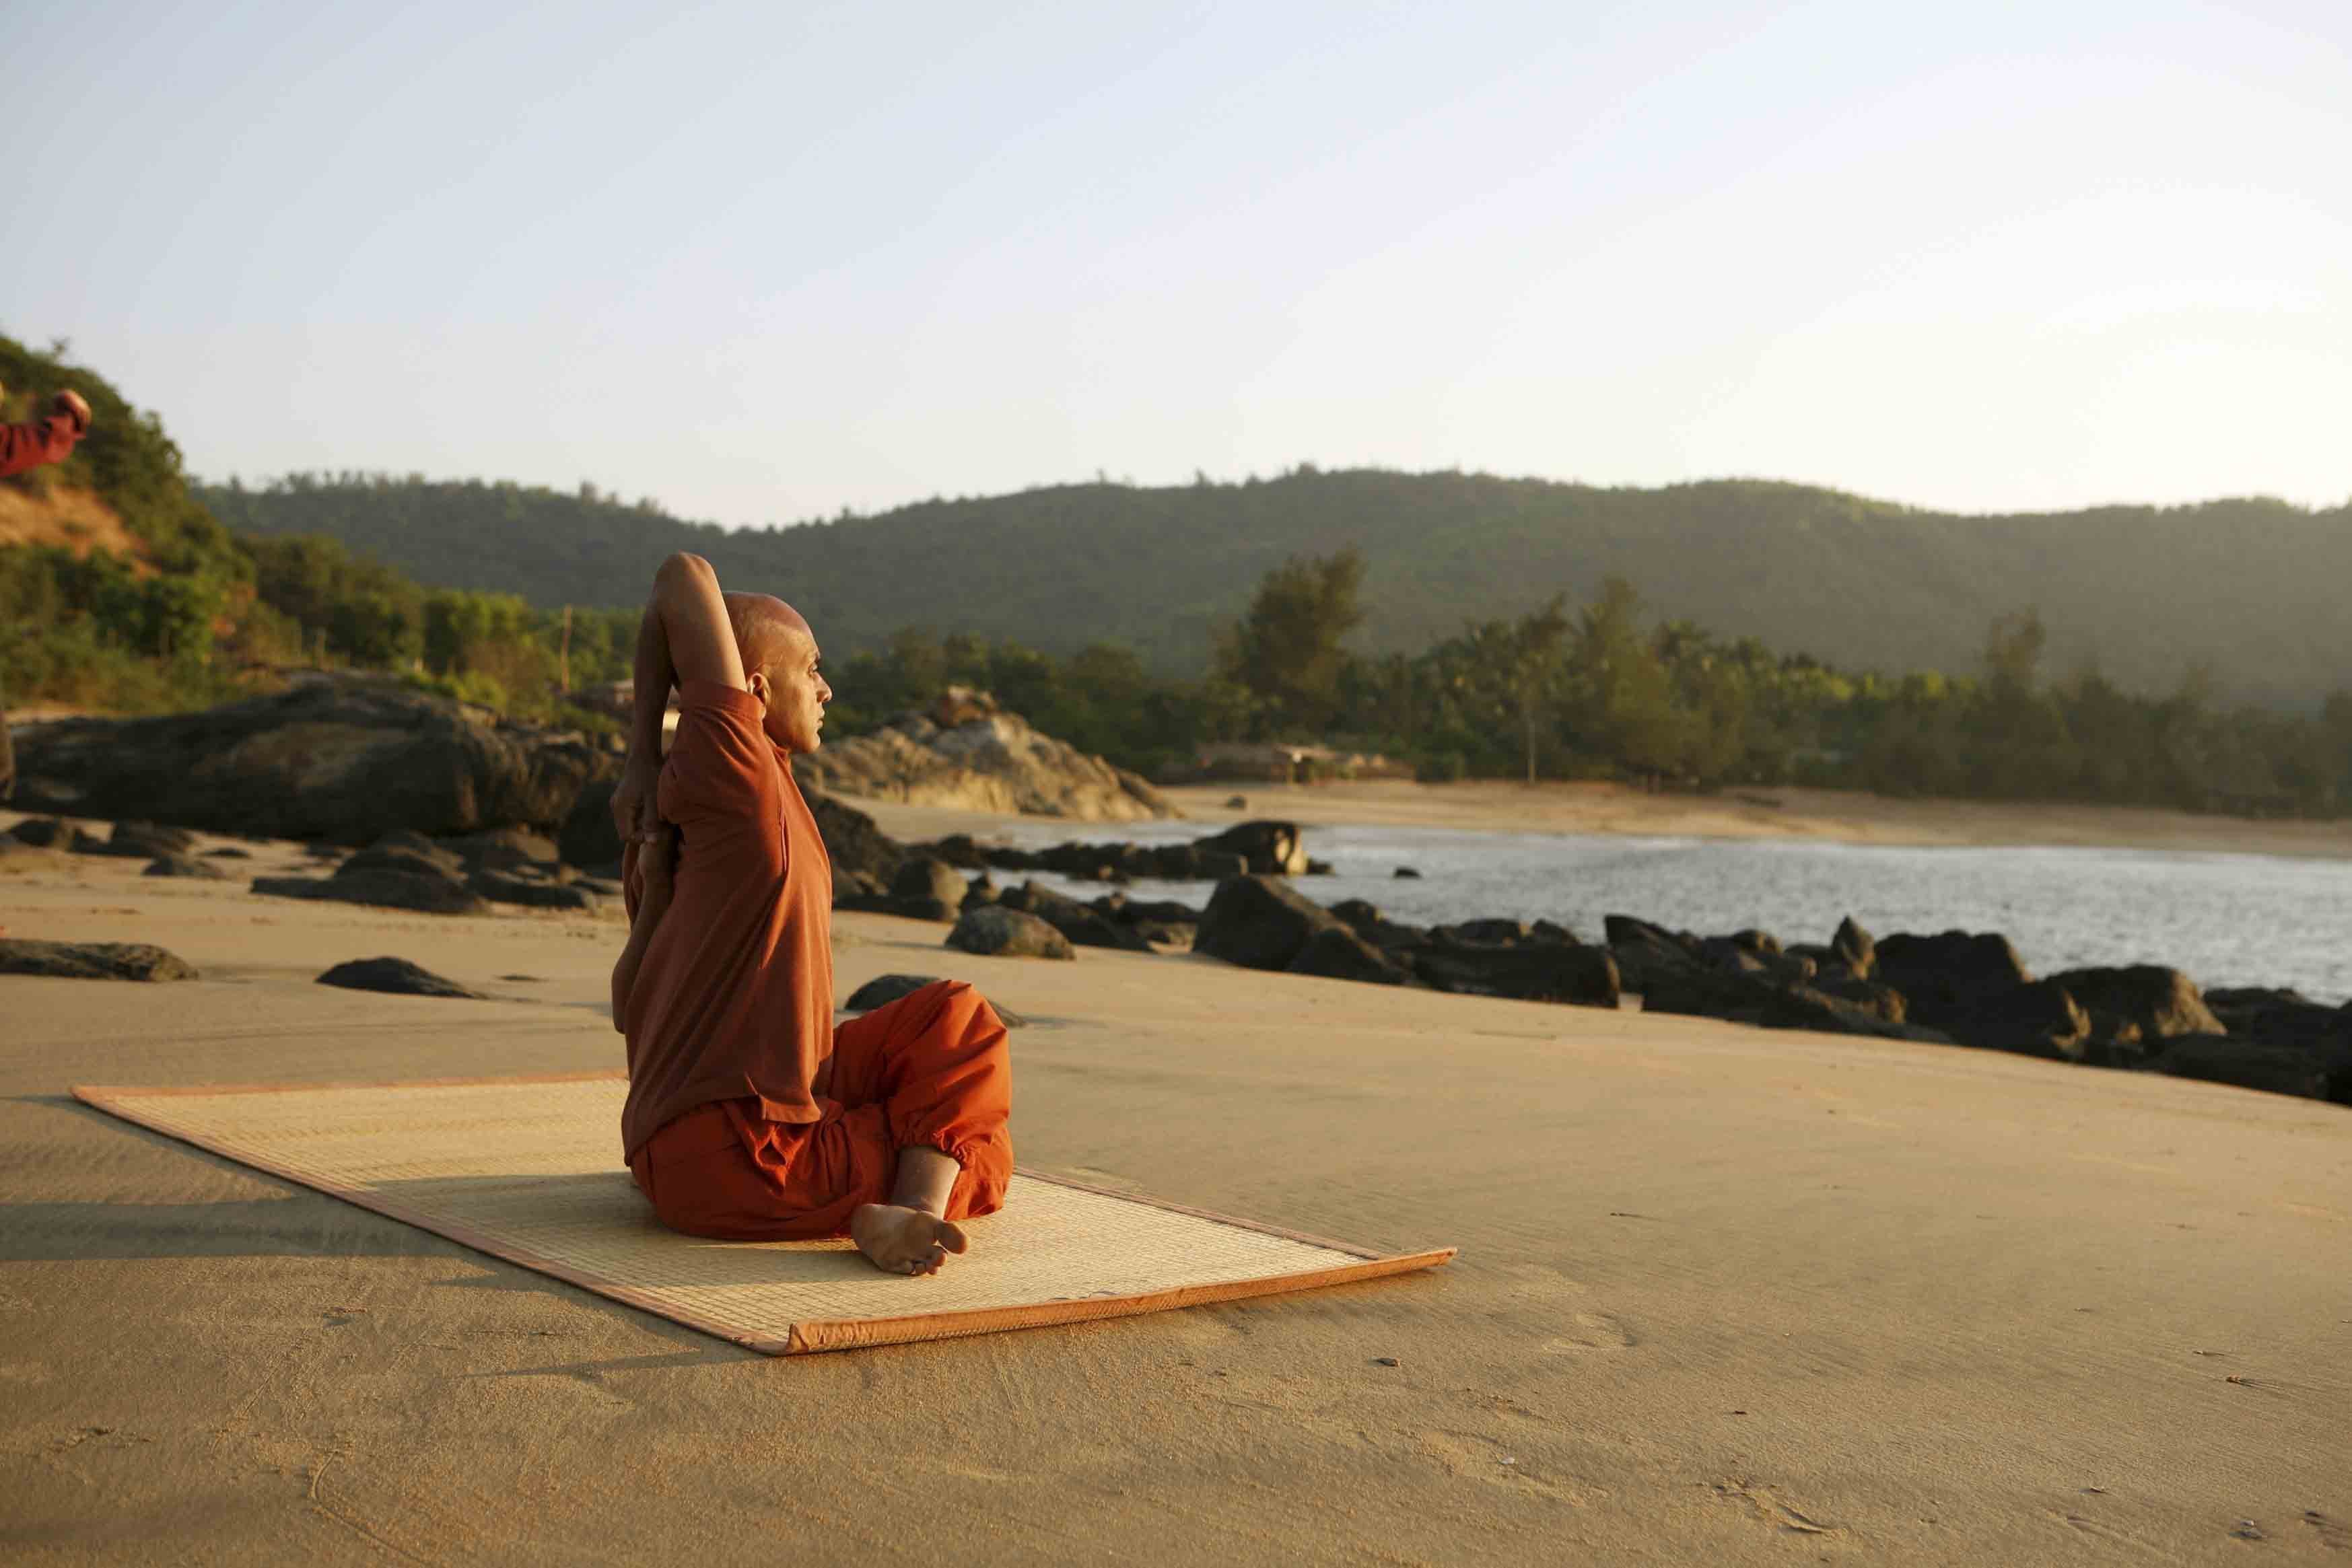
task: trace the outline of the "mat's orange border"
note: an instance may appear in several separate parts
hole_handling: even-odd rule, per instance
[[[869,1319],[815,1320],[793,1324],[783,1340],[745,1335],[643,1291],[588,1274],[462,1224],[433,1217],[373,1192],[321,1181],[124,1105],[119,1097],[156,1098],[369,1088],[424,1088],[613,1080],[626,1076],[608,1070],[562,1073],[344,1082],[219,1084],[163,1087],[79,1084],[69,1090],[76,1099],[100,1111],[250,1167],[448,1239],[461,1245],[762,1354],[787,1355],[873,1346],[1135,1315],[1196,1305],[1315,1289],[1436,1267],[1456,1256],[1453,1247],[1384,1256],[1359,1246],[1028,1170],[1019,1172],[1030,1178],[1349,1253],[1363,1261],[1297,1273],[1138,1294]]]

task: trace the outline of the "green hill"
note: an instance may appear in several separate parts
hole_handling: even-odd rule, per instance
[[[2093,664],[2126,689],[2168,691],[2202,664],[2223,696],[2305,709],[2352,671],[2352,624],[2340,585],[2352,580],[2352,507],[2314,512],[2266,498],[2002,517],[1938,514],[1792,484],[1725,480],[1642,490],[1451,474],[1302,470],[1277,479],[1156,489],[1098,483],[906,507],[877,516],[735,533],[599,497],[503,485],[299,475],[260,489],[207,486],[199,495],[224,524],[261,533],[327,533],[435,585],[517,591],[540,605],[635,603],[664,554],[686,547],[709,557],[726,582],[776,591],[802,608],[836,654],[873,648],[903,625],[1014,638],[1055,653],[1115,639],[1167,673],[1197,673],[1218,625],[1238,615],[1264,571],[1291,555],[1359,544],[1367,559],[1364,624],[1351,642],[1365,653],[1414,652],[1476,620],[1523,613],[1560,590],[1581,601],[1611,575],[1631,580],[1657,613],[1853,668],[1975,669],[1995,615],[2035,606],[2051,632],[2045,671]]]

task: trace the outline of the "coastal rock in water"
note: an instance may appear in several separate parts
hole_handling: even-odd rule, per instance
[[[285,692],[195,713],[132,719],[69,718],[31,727],[19,738],[19,808],[69,811],[85,816],[131,817],[246,835],[367,842],[393,827],[452,834],[507,824],[550,826],[563,821],[586,782],[611,774],[616,762],[579,737],[490,718],[385,678],[305,676]]]
[[[1605,940],[1618,969],[1622,988],[1646,998],[1656,982],[1706,968],[1693,940],[1635,917],[1613,914],[1604,916]]]
[[[2202,999],[2231,1034],[2270,1043],[2293,1044],[2319,1049],[2340,1047],[2352,1051],[2352,1003],[2337,1008],[2314,1001],[2290,989],[2240,988],[2205,990]]]
[[[931,714],[902,714],[871,734],[831,742],[816,752],[793,757],[793,772],[804,789],[963,809],[1057,816],[1084,821],[1136,821],[1179,814],[1148,781],[1031,727],[1017,715],[997,711],[984,694],[973,694],[974,700],[937,709]]]
[[[2352,1105],[2352,1046],[2315,1047],[2243,1040],[2234,1036],[2194,1033],[2168,1039],[2149,1065],[2161,1073]]]
[[[1423,876],[1420,871],[1409,865],[1401,865],[1393,869],[1392,879],[1420,879]]]
[[[252,880],[251,890],[259,894],[449,915],[488,913],[489,904],[465,885],[445,876],[397,870],[372,869],[324,878],[262,877]]]
[[[1614,1009],[1619,1003],[1622,984],[1616,964],[1607,949],[1579,945],[1530,944],[1481,948],[1457,945],[1416,951],[1409,956],[1413,973],[1435,988],[1449,991]]]
[[[315,983],[340,988],[402,995],[481,999],[484,995],[394,956],[343,962],[317,976]]]
[[[2223,1035],[2228,1030],[2206,1005],[2195,984],[2179,971],[2158,965],[2077,968],[2047,977],[2063,988],[2090,1017],[2092,1040],[2109,1047],[2120,1065],[2133,1064],[2162,1049],[2156,1042],[2176,1036],[2193,1034]]]
[[[1297,823],[1271,821],[1256,821],[1242,823],[1193,842],[1194,851],[1242,855],[1250,875],[1297,875],[1307,873],[1308,861]]]
[[[999,894],[998,903],[1007,909],[1019,910],[1046,921],[1074,944],[1140,952],[1151,951],[1150,942],[1139,933],[1087,905],[1067,896],[1029,882]]]
[[[40,940],[0,938],[0,973],[52,977],[159,981],[199,978],[196,968],[160,946],[145,944],[107,943],[64,943]]]
[[[2093,1031],[2090,1018],[2063,986],[2052,979],[2001,989],[1944,1009],[1937,1023],[1960,1044],[2051,1059],[2081,1061],[2085,1059]]]
[[[897,899],[919,901],[945,912],[933,918],[950,918],[960,910],[969,888],[964,877],[947,861],[917,854],[904,861],[888,886],[888,893]]]
[[[1969,1008],[1981,998],[1993,997],[2031,982],[2032,978],[2009,939],[1996,933],[1975,934],[1952,930],[1931,936],[1895,934],[1874,944],[1876,978],[1902,992],[1909,1003],[1911,1018],[1940,1027],[1942,1017]]]
[[[1329,928],[1345,928],[1344,923],[1273,875],[1247,875],[1230,879],[1219,885],[1203,912],[1195,935],[1193,950],[1254,969],[1286,969],[1317,932]]]
[[[1316,930],[1286,967],[1292,973],[1389,985],[1409,984],[1411,976],[1381,952],[1343,925],[1335,924]]]
[[[152,877],[177,877],[205,880],[226,880],[227,874],[208,861],[184,854],[167,854],[155,858],[143,869],[142,875]]]
[[[1036,916],[992,904],[962,914],[946,939],[947,945],[975,954],[1068,960],[1076,957],[1071,944],[1057,929]]]

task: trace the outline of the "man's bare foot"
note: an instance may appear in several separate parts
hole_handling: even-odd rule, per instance
[[[850,1221],[851,1236],[860,1252],[884,1272],[924,1276],[937,1271],[950,1253],[964,1253],[969,1244],[964,1231],[957,1225],[922,1209],[883,1204],[865,1204],[853,1210]]]

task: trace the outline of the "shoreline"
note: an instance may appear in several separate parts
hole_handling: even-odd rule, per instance
[[[1443,785],[1379,780],[1308,785],[1185,785],[1160,791],[1206,834],[1240,821],[1265,818],[1294,821],[1302,827],[1376,826],[1498,832],[1730,840],[1801,840],[1885,847],[2027,847],[2116,848],[2334,860],[2352,859],[2352,822],[2210,816],[2161,808],[1899,799],[1853,791],[1789,788],[1727,790],[1715,795],[1652,794],[1614,783],[1521,783],[1483,780]],[[843,796],[895,838],[929,841],[957,831],[982,839],[1009,826],[1066,825],[1071,837],[1116,837],[1129,824],[1009,814]],[[1237,794],[1248,801],[1241,810],[1224,804]]]
[[[1089,946],[1073,963],[972,956],[942,948],[940,925],[869,914],[835,916],[835,988],[908,970],[965,977],[1030,1021],[1014,1034],[1022,1162],[1091,1183],[1384,1249],[1459,1246],[1440,1273],[1095,1323],[775,1362],[110,1119],[64,1098],[67,1085],[383,1081],[607,1070],[624,1060],[603,998],[622,928],[608,912],[431,915],[263,897],[233,882],[144,878],[136,861],[72,856],[0,880],[0,919],[22,937],[160,943],[203,973],[168,985],[0,977],[0,1130],[11,1159],[8,1382],[0,1430],[25,1545],[69,1556],[253,1561],[668,1557],[685,1542],[758,1539],[773,1555],[1097,1560],[1181,1528],[1186,1555],[1226,1561],[1775,1561],[1803,1546],[1868,1561],[2026,1562],[2080,1555],[2086,1530],[2195,1563],[2242,1552],[2246,1520],[2300,1561],[2345,1532],[2342,1249],[2352,1229],[2352,1121],[2333,1106],[2150,1074],[2102,1071],[1999,1052],[1356,984]],[[481,1000],[377,995],[317,985],[330,963],[399,955],[484,993]],[[889,1530],[875,1527],[875,1453],[894,1455]],[[299,863],[300,845],[243,842],[252,872]],[[600,1487],[623,1451],[650,1484]]]

